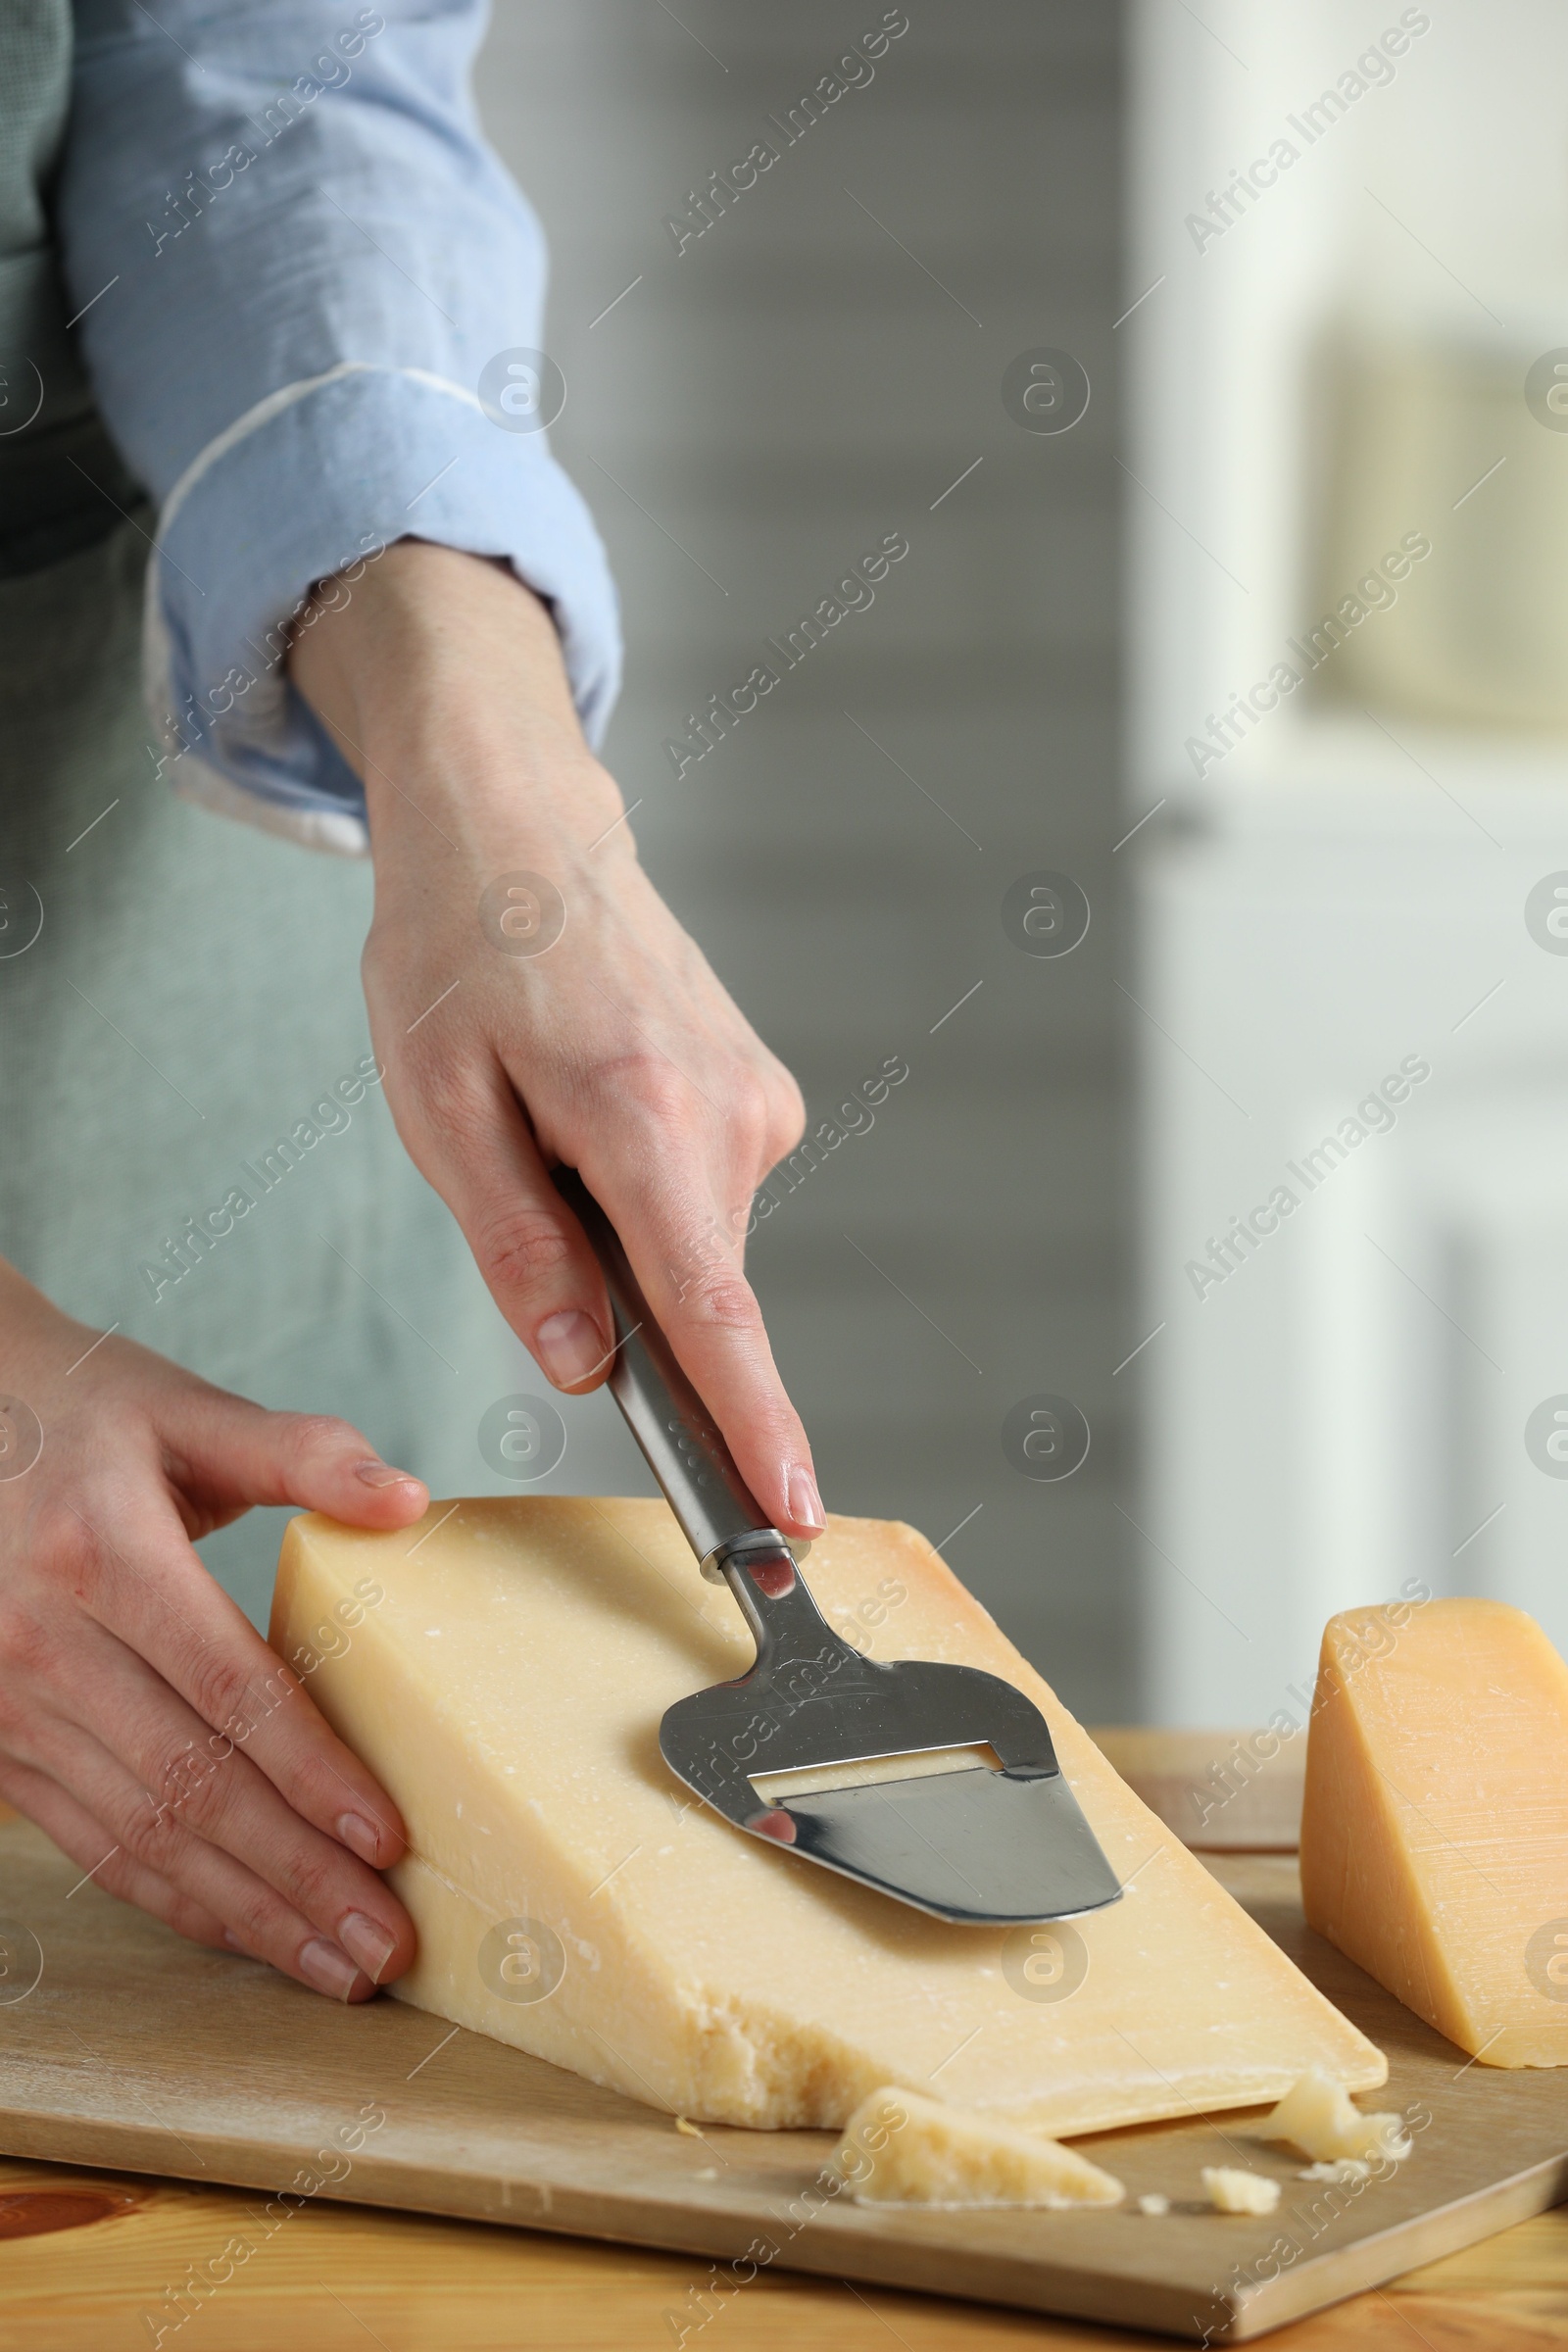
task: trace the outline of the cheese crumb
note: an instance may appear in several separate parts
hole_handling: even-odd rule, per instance
[[[1151,2217],[1156,2217],[1168,2214],[1170,2209],[1170,2199],[1162,2193],[1154,2192],[1141,2195],[1137,2200],[1137,2209],[1140,2214]]]
[[[1274,2212],[1280,2200],[1281,2186],[1277,2180],[1238,2168],[1205,2168],[1200,2173],[1203,2188],[1215,2210],[1230,2214],[1264,2215]]]
[[[1371,2168],[1367,2161],[1351,2158],[1344,2158],[1329,2162],[1318,2162],[1301,2169],[1297,2176],[1299,2180],[1337,2184],[1346,2184],[1362,2180],[1369,2177]]]
[[[706,2181],[713,2181],[719,2178],[719,2172],[716,2166],[701,2168],[694,2177],[697,2180]]]
[[[1412,2144],[1399,2114],[1389,2112],[1366,2115],[1357,2110],[1345,2084],[1315,2067],[1300,2078],[1263,2125],[1264,2137],[1289,2142],[1314,2163],[1354,2160],[1366,2163],[1400,2160],[1410,2153]]]
[[[870,2094],[857,2109],[830,2163],[856,2203],[938,2207],[1002,2206],[1056,2209],[1114,2205],[1123,2199],[1122,2184],[1070,2148],[987,2113],[955,2109],[925,2095],[888,2086]]]
[[[674,2119],[675,2130],[682,2134],[702,2139],[704,2135],[690,2121],[683,2116],[677,2115]]]

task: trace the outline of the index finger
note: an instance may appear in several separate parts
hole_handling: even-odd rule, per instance
[[[758,1298],[742,1270],[739,1246],[725,1239],[699,1152],[643,1135],[636,1148],[582,1172],[613,1227],[650,1308],[702,1400],[711,1414],[765,1518],[786,1535],[813,1539],[825,1524],[808,1437],[777,1371]]]

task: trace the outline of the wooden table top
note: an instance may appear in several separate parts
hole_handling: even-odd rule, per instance
[[[768,2271],[727,2295],[702,2295],[710,2272],[706,2260],[319,2201],[292,2213],[226,2281],[189,2300],[189,2318],[171,2328],[168,2298],[195,2268],[220,2270],[223,2245],[255,2225],[259,2194],[168,2180],[0,2160],[0,2344],[37,2352],[662,2352],[684,2345],[705,2352],[791,2352],[818,2342],[836,2352],[976,2352],[1030,2344],[1048,2352],[1149,2352],[1168,2339]],[[1263,2339],[1287,2352],[1568,2352],[1568,2205]]]

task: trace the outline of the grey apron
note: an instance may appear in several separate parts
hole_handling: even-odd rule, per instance
[[[68,0],[8,0],[0,15],[0,1250],[63,1308],[98,1329],[112,1327],[268,1405],[346,1414],[383,1454],[450,1493],[495,1490],[475,1434],[496,1399],[542,1384],[490,1301],[454,1221],[403,1153],[373,1071],[357,962],[371,905],[369,867],[313,854],[184,805],[157,773],[138,679],[140,599],[153,516],[114,454],[71,352],[48,241],[47,188],[69,103],[71,25]],[[283,1512],[256,1512],[202,1545],[209,1564],[259,1623],[265,1621]],[[41,409],[18,429],[32,403],[33,365],[46,389]]]

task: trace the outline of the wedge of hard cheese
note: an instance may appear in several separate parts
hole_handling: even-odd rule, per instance
[[[1118,2204],[1124,2196],[1122,2183],[1081,2155],[1052,2139],[920,2094],[886,2086],[863,2101],[850,2120],[831,2166],[857,2202],[939,2206],[1005,2205],[1065,2209]]]
[[[841,2127],[869,2092],[890,2083],[1058,2135],[1278,2098],[1314,2064],[1357,2088],[1385,2080],[1384,2057],[1319,1994],[1131,1791],[922,1538],[900,1524],[836,1519],[810,1555],[807,1577],[824,1612],[878,1656],[968,1661],[1015,1682],[1043,1706],[1070,1782],[1127,1893],[1036,1948],[1035,1934],[949,1926],[767,1845],[717,1818],[669,1775],[657,1746],[661,1714],[675,1698],[748,1669],[753,1648],[729,1591],[705,1583],[663,1503],[545,1497],[437,1503],[414,1530],[376,1536],[303,1517],[285,1532],[271,1636],[332,1724],[380,1778],[409,1824],[414,1853],[390,1874],[420,1934],[419,1959],[394,1989],[402,1997],[678,2114],[743,2125]]]
[[[1568,2064],[1568,1668],[1532,1618],[1497,1601],[1456,1598],[1428,1600],[1396,1630],[1384,1610],[1351,1611],[1331,1620],[1325,1632],[1309,1739],[1300,1853],[1304,1907],[1310,1924],[1473,2058],[1497,2067]]]

